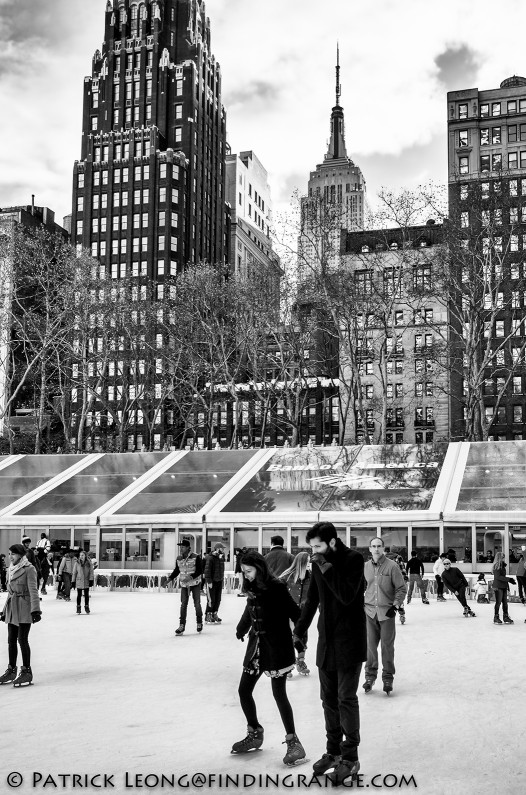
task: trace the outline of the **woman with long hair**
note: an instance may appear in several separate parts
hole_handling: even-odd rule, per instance
[[[242,740],[233,744],[232,753],[244,753],[259,749],[263,743],[264,731],[257,717],[257,710],[253,695],[254,689],[263,672],[271,678],[272,691],[286,732],[285,743],[288,748],[283,761],[288,767],[306,761],[305,751],[296,734],[292,708],[286,693],[287,673],[294,668],[295,656],[290,621],[296,622],[300,615],[300,609],[291,596],[285,584],[271,575],[264,557],[257,552],[249,552],[242,557],[241,566],[244,577],[243,589],[247,597],[247,604],[236,629],[236,637],[241,641],[248,632],[248,645],[243,663],[243,669],[238,690],[241,706],[247,721],[247,736]]]
[[[82,596],[84,593],[84,605],[86,614],[90,614],[89,601],[89,589],[93,584],[94,579],[93,566],[92,562],[85,551],[81,550],[79,554],[79,558],[73,563],[72,580],[72,587],[77,589],[76,610],[77,614],[81,614],[81,606]]]
[[[515,584],[515,579],[506,576],[506,564],[503,552],[497,552],[495,556],[492,571],[494,577],[493,582],[493,588],[495,593],[494,624],[514,624],[508,613],[508,603],[507,599],[508,583]],[[501,603],[503,612],[503,622],[499,616],[499,611]]]
[[[310,572],[308,567],[310,555],[305,550],[296,555],[290,567],[285,570],[279,577],[285,582],[293,599],[301,609],[306,601],[307,593],[310,581]],[[306,676],[310,675],[310,669],[306,666],[305,658],[306,644],[303,650],[297,652],[296,664],[296,668],[299,674]],[[292,679],[292,672],[290,672],[287,677]]]

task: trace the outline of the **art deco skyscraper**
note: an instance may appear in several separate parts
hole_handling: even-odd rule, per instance
[[[225,114],[221,102],[221,78],[219,66],[211,52],[210,27],[202,0],[107,0],[104,43],[93,57],[91,77],[85,77],[81,159],[75,163],[74,174],[72,235],[77,245],[89,249],[106,267],[107,277],[144,277],[153,280],[178,272],[187,262],[223,262],[225,253],[224,213]]]

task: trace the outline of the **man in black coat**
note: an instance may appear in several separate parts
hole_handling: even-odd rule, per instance
[[[334,785],[342,784],[348,778],[356,779],[359,770],[358,749],[360,738],[360,724],[357,691],[362,665],[367,655],[366,626],[364,607],[364,560],[362,555],[347,548],[338,538],[334,525],[329,522],[318,522],[309,530],[306,537],[312,551],[312,576],[305,604],[295,628],[296,648],[300,651],[301,641],[319,608],[318,630],[319,634],[316,663],[319,670],[321,698],[325,717],[327,751],[312,767],[317,775],[335,769],[327,775]]]
[[[271,536],[271,550],[264,556],[270,573],[277,578],[292,564],[294,557],[284,549],[284,541],[283,537],[279,535]]]

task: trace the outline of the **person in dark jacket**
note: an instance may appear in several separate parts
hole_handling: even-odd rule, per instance
[[[94,576],[93,563],[84,550],[80,550],[78,560],[74,560],[72,575],[72,587],[77,589],[76,610],[77,614],[81,614],[81,609],[82,595],[84,595],[84,605],[86,614],[90,614],[89,599],[89,588],[93,586],[94,580]]]
[[[271,550],[264,556],[270,572],[273,576],[278,577],[293,563],[293,556],[284,549],[284,541],[283,537],[279,535],[271,536]]]
[[[218,616],[218,612],[221,600],[224,581],[225,561],[224,546],[219,542],[215,544],[213,551],[206,556],[204,571],[204,576],[207,592],[207,606],[205,612],[205,622],[221,624],[221,620]]]
[[[0,554],[0,577],[1,591],[4,592],[7,590],[7,570],[5,560],[5,554]]]
[[[424,566],[421,560],[417,556],[417,551],[412,551],[410,559],[407,564],[407,573],[409,576],[409,586],[407,598],[407,605],[411,602],[413,590],[416,584],[420,590],[423,604],[429,605],[429,602],[426,597],[426,584],[422,578],[424,574]]]
[[[49,578],[50,568],[48,558],[46,553],[43,548],[37,546],[36,553],[36,557],[38,561],[40,568],[42,585],[41,583],[41,593],[46,596],[47,592],[46,586]]]
[[[451,562],[448,558],[444,558],[443,564],[444,568],[441,576],[443,581],[447,588],[453,592],[458,600],[464,608],[464,617],[476,616],[468,605],[466,599],[466,589],[469,585],[463,573],[458,568],[453,566]]]
[[[189,541],[185,539],[177,543],[181,549],[181,553],[176,559],[175,567],[166,582],[171,583],[178,577],[181,590],[180,625],[174,632],[179,636],[185,632],[188,603],[191,594],[193,599],[196,614],[197,632],[201,632],[203,628],[203,618],[201,602],[201,586],[203,569],[201,557],[191,551],[191,546]]]
[[[497,552],[494,561],[492,568],[493,578],[493,588],[495,593],[494,624],[514,624],[513,620],[509,617],[507,595],[509,583],[515,584],[515,579],[506,576],[506,564],[503,552]],[[500,619],[499,614],[501,603],[503,612],[503,621]]]
[[[318,522],[308,531],[306,537],[312,552],[312,574],[305,604],[295,630],[296,648],[301,649],[302,640],[319,607],[318,630],[319,634],[316,661],[319,671],[321,700],[324,712],[327,740],[327,751],[313,766],[315,774],[322,774],[334,768],[328,777],[335,786],[349,778],[356,779],[359,770],[358,751],[360,740],[360,721],[357,691],[362,664],[366,657],[367,651],[364,603],[364,560],[362,555],[346,547],[338,538],[334,525],[329,522]]]
[[[260,553],[247,553],[241,561],[244,578],[244,588],[247,595],[247,603],[236,630],[236,637],[241,640],[249,633],[248,644],[243,664],[243,671],[238,689],[241,706],[247,721],[247,736],[232,746],[232,753],[243,753],[260,748],[263,741],[264,731],[258,719],[253,693],[256,684],[263,672],[271,678],[272,692],[285,728],[287,751],[283,760],[286,765],[294,765],[306,760],[305,751],[296,734],[292,708],[286,693],[287,673],[293,669],[295,660],[290,621],[296,622],[300,614],[300,609],[292,598],[285,584],[272,576],[265,559]]]
[[[301,609],[306,601],[311,574],[308,568],[309,558],[309,554],[305,551],[296,555],[291,566],[280,575],[280,579],[285,582],[293,599]],[[309,675],[310,671],[305,661],[305,654],[307,647],[307,636],[304,637],[305,648],[297,653],[296,666],[298,673],[305,676]],[[290,672],[287,677],[292,679],[292,672]]]
[[[41,578],[41,574],[40,563],[37,558],[34,550],[31,546],[31,538],[27,535],[22,538],[22,544],[25,550],[25,554],[28,560],[34,567],[36,572],[37,578],[37,588],[39,587],[39,583]]]
[[[18,544],[14,544],[9,548],[10,566],[8,572],[8,597],[0,617],[8,625],[8,646],[9,664],[5,672],[0,678],[0,685],[11,684],[15,686],[31,685],[33,677],[31,666],[31,653],[28,638],[31,625],[41,620],[40,601],[37,586],[37,575],[34,567],[27,558],[25,546]],[[17,676],[17,668],[18,644],[22,655],[22,666]]]

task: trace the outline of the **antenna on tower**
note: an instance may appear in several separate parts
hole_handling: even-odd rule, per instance
[[[336,106],[339,106],[339,101],[341,94],[340,76],[339,53],[339,42],[337,42],[337,54],[336,77]]]

